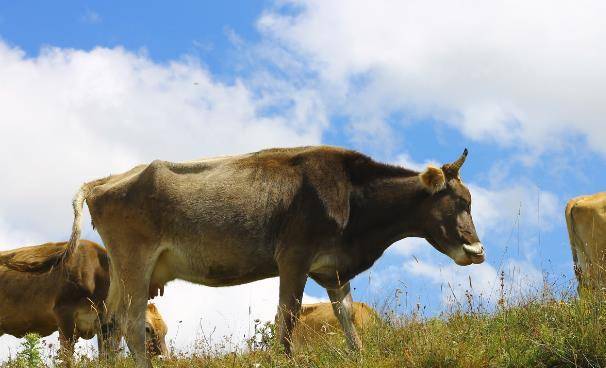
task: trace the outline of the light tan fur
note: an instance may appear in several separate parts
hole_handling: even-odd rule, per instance
[[[426,170],[420,174],[419,173],[419,178],[424,187],[431,193],[435,193],[441,190],[445,187],[446,183],[446,177],[442,169],[432,166],[428,166]]]
[[[54,267],[58,265],[60,259],[64,252],[65,247],[51,243],[41,245],[25,247],[7,251],[0,251],[0,265],[15,271],[26,272],[48,272]]]
[[[147,340],[146,338],[147,346],[147,351],[154,355],[158,355],[167,356],[169,353],[165,340],[168,330],[168,328],[157,308],[152,302],[147,307],[147,312],[145,317]]]
[[[566,219],[576,274],[579,284],[580,294],[584,288],[599,289],[606,289],[606,191],[598,194],[576,197],[568,202],[566,208]]]
[[[327,302],[325,303],[303,304],[301,308],[301,314],[299,320],[292,333],[292,340],[296,350],[300,350],[312,342],[321,340],[328,335],[337,334],[343,334],[340,330],[340,323],[333,311],[332,303]],[[380,318],[376,311],[364,303],[358,302],[354,302],[352,306],[351,317],[353,324],[357,330],[365,330],[373,324],[379,322]]]

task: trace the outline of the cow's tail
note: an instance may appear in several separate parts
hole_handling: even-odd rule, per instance
[[[74,217],[71,235],[66,248],[63,259],[64,261],[74,254],[78,246],[81,234],[81,219],[84,203],[87,199],[90,193],[96,186],[101,185],[108,181],[109,177],[86,183],[81,186],[72,201],[72,205],[74,213]]]

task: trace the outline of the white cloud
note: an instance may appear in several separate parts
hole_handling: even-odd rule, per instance
[[[394,1],[294,0],[279,3],[298,10],[280,12],[280,6],[261,17],[259,27],[265,35],[293,53],[318,75],[317,85],[339,93],[331,102],[341,108],[341,113],[352,117],[352,121],[384,119],[390,112],[404,112],[409,116],[441,120],[451,124],[473,139],[493,141],[504,145],[524,143],[527,148],[538,150],[562,148],[575,133],[583,136],[593,150],[606,154],[604,122],[606,111],[603,97],[606,93],[606,48],[602,46],[606,33],[602,15],[606,10],[606,4],[598,0],[589,0],[576,3],[561,1],[473,1],[453,2],[436,0],[424,1]]]
[[[255,318],[262,322],[274,320],[278,302],[279,279],[273,278],[234,287],[214,288],[206,287],[181,281],[172,282],[167,285],[164,296],[153,300],[164,317],[169,329],[168,338],[180,352],[194,352],[202,340],[207,341],[213,346],[226,341],[224,337],[228,338],[229,346],[224,347],[230,351],[244,347],[243,341],[254,335]],[[303,303],[314,303],[327,300],[321,298],[317,298],[304,294]]]
[[[38,58],[26,58],[21,51],[0,43],[0,109],[1,148],[0,163],[4,170],[0,180],[0,211],[9,225],[27,224],[31,231],[54,237],[67,235],[71,214],[69,203],[73,192],[86,180],[122,171],[138,163],[160,158],[171,160],[183,160],[206,156],[250,151],[270,146],[282,146],[319,143],[322,127],[322,113],[308,95],[293,95],[292,107],[280,110],[280,115],[261,114],[262,110],[270,108],[275,100],[272,96],[256,95],[241,80],[229,85],[216,82],[206,71],[193,61],[187,60],[156,64],[143,55],[116,49],[97,48],[89,52],[65,49],[44,49]],[[319,116],[318,123],[308,122],[312,114]]]
[[[424,253],[428,249],[434,249],[425,239],[421,238],[406,238],[393,244],[388,248],[387,252],[392,253],[392,252],[398,255],[407,257],[408,256],[413,256],[416,254]]]
[[[7,224],[7,221],[3,218],[0,212],[0,251],[4,250],[8,250],[14,248],[16,243],[24,246],[27,245],[39,244],[40,242],[44,242],[44,240],[38,237],[40,235],[23,230],[16,229]]]
[[[50,241],[67,240],[72,220],[71,197],[82,182],[127,169],[138,163],[155,159],[184,160],[207,156],[251,151],[272,146],[289,146],[319,143],[325,124],[324,111],[312,92],[279,86],[272,89],[268,79],[255,80],[253,85],[240,79],[230,84],[218,82],[195,61],[186,59],[159,64],[152,61],[143,53],[133,53],[120,48],[96,48],[90,51],[54,48],[43,49],[38,57],[28,57],[20,50],[0,42],[0,165],[0,232],[1,250]],[[193,341],[195,336],[188,336],[202,317],[204,330],[208,332],[211,324],[218,325],[217,335],[231,331],[237,334],[247,331],[248,309],[248,295],[252,293],[250,303],[254,316],[269,317],[277,301],[263,299],[277,296],[276,281],[269,280],[250,286],[225,289],[211,289],[176,283],[165,289],[170,298],[158,302],[166,319],[170,321],[172,334],[176,331],[175,321],[182,319],[181,331],[177,337],[178,347],[185,341]],[[6,357],[8,347],[19,343],[9,337],[1,337],[0,361]],[[85,218],[85,236],[94,234]]]
[[[418,162],[413,159],[408,153],[402,153],[396,157],[395,164],[396,164],[406,168],[421,172],[425,170],[427,166],[432,165],[438,167],[442,167],[437,161],[432,159],[423,161],[424,162]]]
[[[534,236],[538,230],[546,230],[552,228],[554,224],[562,224],[562,209],[555,194],[542,190],[535,185],[527,181],[522,181],[510,186],[502,186],[495,188],[486,188],[473,184],[468,185],[472,195],[472,213],[474,217],[474,223],[480,236],[496,233],[498,235],[508,234],[517,229],[518,223],[523,232],[523,236]],[[529,230],[534,232],[529,234]]]

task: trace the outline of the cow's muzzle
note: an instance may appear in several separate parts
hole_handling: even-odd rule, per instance
[[[471,244],[464,244],[451,250],[453,251],[447,253],[454,261],[457,265],[464,266],[483,263],[485,259],[485,254],[483,245],[479,242]]]
[[[469,244],[465,244],[464,243],[463,248],[466,254],[470,259],[472,263],[477,264],[484,262],[485,258],[485,254],[483,245],[479,242],[475,242],[477,243]]]

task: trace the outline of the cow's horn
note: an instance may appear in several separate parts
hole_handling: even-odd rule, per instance
[[[448,170],[453,172],[454,173],[458,173],[458,172],[464,163],[468,154],[468,152],[467,148],[465,148],[463,153],[462,154],[457,160],[450,164],[446,165]]]

